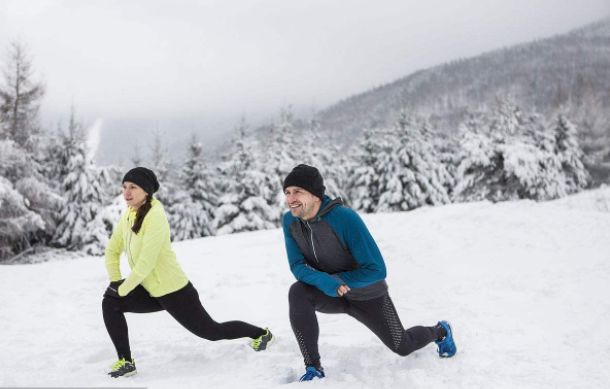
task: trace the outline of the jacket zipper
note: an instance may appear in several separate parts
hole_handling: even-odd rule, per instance
[[[310,239],[314,257],[316,261],[316,262],[320,263],[317,257],[317,256],[313,239],[313,231],[308,221],[305,222],[310,231]]]
[[[127,254],[128,260],[132,268],[134,267],[134,266],[131,254],[131,242],[133,231],[130,227],[129,229],[129,233],[127,241]],[[130,217],[129,215],[127,219],[128,221],[128,226],[130,226]]]

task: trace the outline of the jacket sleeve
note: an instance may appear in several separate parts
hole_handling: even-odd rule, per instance
[[[142,247],[138,258],[133,259],[135,264],[129,275],[121,285],[118,290],[119,296],[126,296],[147,277],[156,266],[161,255],[161,250],[163,246],[169,238],[170,232],[169,225],[163,209],[150,210],[145,218],[141,229],[139,233],[143,234],[142,239]]]
[[[108,275],[111,282],[120,280],[122,278],[120,268],[120,256],[124,247],[123,234],[124,214],[114,228],[105,250],[105,264]]]
[[[327,295],[333,297],[338,297],[337,290],[341,283],[339,280],[327,273],[314,269],[306,263],[304,256],[293,237],[289,228],[291,220],[287,213],[283,220],[283,230],[289,265],[292,272],[296,279],[317,288]]]
[[[345,244],[358,264],[357,268],[353,270],[342,272],[337,274],[349,287],[354,288],[364,287],[382,280],[386,278],[386,267],[380,251],[377,245],[363,221],[357,213],[348,208],[343,208],[338,228]]]

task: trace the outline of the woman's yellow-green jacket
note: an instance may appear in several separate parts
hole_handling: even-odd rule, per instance
[[[105,262],[110,281],[117,281],[122,279],[120,268],[120,253],[125,252],[131,271],[129,275],[119,287],[118,292],[120,296],[125,296],[140,284],[147,290],[152,297],[159,297],[171,293],[180,289],[188,284],[188,279],[178,263],[174,252],[171,247],[170,232],[169,224],[162,204],[154,197],[151,203],[152,207],[146,215],[138,235],[131,230],[135,221],[136,211],[130,207],[124,212],[114,229],[105,251]]]

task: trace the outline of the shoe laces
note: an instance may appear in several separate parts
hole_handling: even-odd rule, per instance
[[[112,371],[116,371],[118,370],[126,364],[128,362],[123,358],[121,359],[120,359],[113,364],[110,367]]]

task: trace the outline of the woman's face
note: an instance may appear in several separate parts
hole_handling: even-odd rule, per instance
[[[137,209],[145,203],[147,194],[143,189],[134,183],[126,181],[122,184],[123,192],[123,196],[128,206]]]

